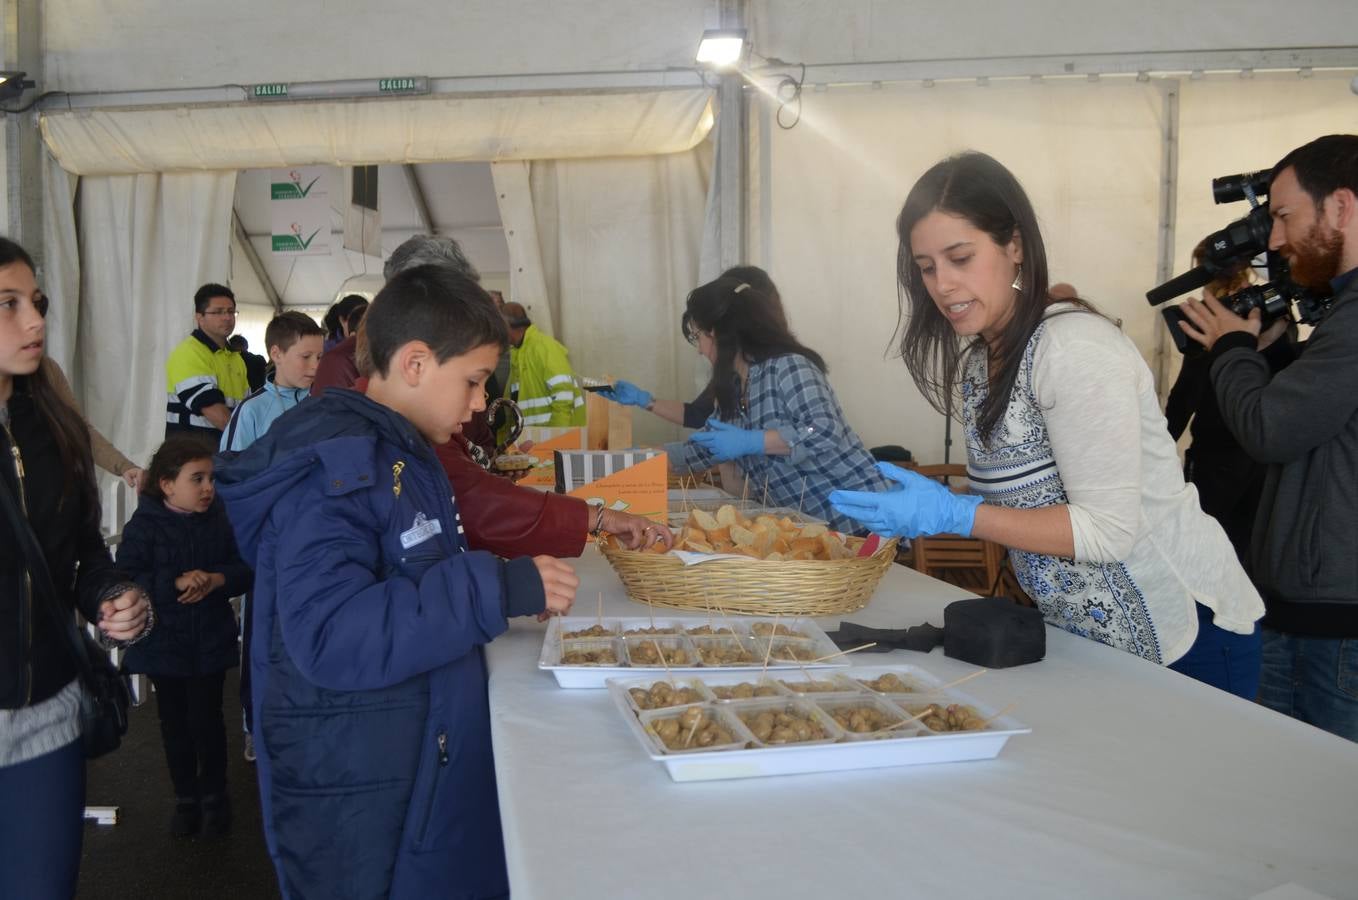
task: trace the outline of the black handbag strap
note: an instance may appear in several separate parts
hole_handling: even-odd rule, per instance
[[[79,635],[73,615],[61,609],[43,550],[29,522],[19,508],[11,492],[8,478],[0,477],[0,501],[15,537],[25,557],[28,570],[36,593],[43,595],[46,599],[46,607],[65,636],[83,679],[88,683],[93,680],[94,674],[92,663],[87,654],[86,644]]]

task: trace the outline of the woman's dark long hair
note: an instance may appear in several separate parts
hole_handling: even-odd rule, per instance
[[[345,336],[344,329],[347,324],[350,335],[354,333],[370,302],[364,296],[350,293],[329,308],[323,318],[323,325],[328,339],[336,341],[343,340]]]
[[[39,416],[44,420],[53,436],[64,468],[69,474],[62,487],[62,502],[74,496],[87,518],[99,519],[100,509],[93,468],[92,452],[88,427],[78,411],[65,401],[53,382],[53,362],[44,356],[36,371],[30,375],[14,377],[15,390],[25,390],[29,395]],[[0,236],[0,268],[18,263],[36,271],[32,258],[20,245]],[[44,317],[46,313],[46,299],[38,299]]]
[[[1026,346],[1050,302],[1048,266],[1045,248],[1033,207],[1017,178],[998,161],[980,152],[966,152],[936,163],[913,185],[896,223],[899,242],[897,265],[900,309],[900,353],[918,389],[938,412],[948,415],[965,360],[970,351],[988,353],[990,384],[976,424],[982,437],[989,437],[1005,414]],[[911,231],[918,222],[935,211],[963,217],[1002,248],[1018,237],[1023,253],[1018,296],[1011,316],[993,343],[959,337],[928,292],[910,245]],[[1078,299],[1071,302],[1092,311],[1090,305]]]
[[[741,389],[734,368],[738,354],[749,363],[759,363],[775,357],[794,353],[804,356],[824,373],[828,368],[819,354],[799,342],[789,330],[777,290],[764,272],[753,267],[738,267],[689,293],[681,325],[686,338],[696,344],[698,332],[710,332],[714,337],[716,352],[712,378],[707,388],[715,397],[720,418],[727,421],[734,419],[739,409]],[[750,275],[755,270],[764,277],[743,278],[730,272]]]

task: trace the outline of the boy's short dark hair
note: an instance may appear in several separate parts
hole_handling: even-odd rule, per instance
[[[324,330],[311,317],[298,311],[288,311],[280,314],[271,320],[266,328],[265,337],[266,352],[277,346],[281,354],[285,353],[301,338],[311,336],[324,336]]]
[[[1326,198],[1337,190],[1346,188],[1358,195],[1358,135],[1346,134],[1334,134],[1321,137],[1291,151],[1276,164],[1270,176],[1270,184],[1289,166],[1294,168],[1299,185],[1311,197],[1318,210]]]
[[[476,281],[446,266],[426,265],[404,271],[392,278],[373,300],[362,324],[373,373],[386,377],[393,356],[399,348],[410,341],[421,340],[428,344],[440,364],[482,346],[494,345],[503,353],[508,345],[508,331],[504,320],[491,299]]]
[[[194,295],[195,312],[199,314],[206,312],[210,300],[215,297],[225,297],[229,299],[235,304],[236,300],[235,295],[229,287],[214,283],[208,283],[201,286]]]

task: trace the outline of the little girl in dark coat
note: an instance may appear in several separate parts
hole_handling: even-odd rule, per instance
[[[223,689],[226,670],[238,664],[237,623],[228,599],[248,591],[253,575],[241,558],[222,502],[215,497],[212,455],[202,443],[186,437],[167,440],[153,457],[138,508],[124,529],[117,564],[150,594],[159,625],[147,639],[129,649],[124,660],[129,671],[149,674],[155,689],[163,743],[177,801],[170,828],[176,836],[225,834],[230,828],[230,811],[225,791],[226,741],[223,713]]]

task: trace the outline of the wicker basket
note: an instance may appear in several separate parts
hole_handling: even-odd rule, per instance
[[[611,536],[599,541],[600,550],[616,571],[633,600],[665,607],[706,612],[719,609],[727,613],[767,616],[778,614],[815,617],[845,613],[864,607],[895,558],[897,540],[884,541],[872,556],[840,560],[766,561],[751,559],[723,559],[686,567],[676,556],[626,550]],[[856,548],[862,544],[862,538],[847,538],[848,547]]]

